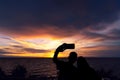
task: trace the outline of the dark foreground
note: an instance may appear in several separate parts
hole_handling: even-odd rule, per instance
[[[0,80],[57,80],[57,74],[55,68],[56,70],[56,66],[53,63],[51,59],[25,59],[27,58],[23,59],[10,59],[6,58],[8,59],[3,58],[5,59],[0,59]],[[120,71],[120,58],[87,58],[88,61],[93,68],[102,76],[103,80],[120,80],[120,75],[119,77]],[[36,73],[44,73],[42,74],[34,74]],[[49,75],[46,75],[46,73],[49,73]],[[6,71],[7,70],[9,71]],[[32,74],[29,74],[30,73]]]
[[[16,68],[12,70],[11,75],[6,75],[6,74],[0,67],[0,80],[56,80],[56,77],[50,76],[46,76],[40,75],[42,76],[38,75],[27,75],[27,71],[25,67],[20,65],[18,65],[15,67]]]
[[[0,80],[57,80],[57,77],[55,76],[51,76],[37,75],[27,75],[26,76],[25,71],[19,70],[21,71],[17,70],[16,72],[14,71],[13,71],[12,75],[5,75],[1,70],[0,75]],[[120,80],[120,78],[116,77],[118,76],[113,75],[111,71],[106,71],[102,69],[103,70],[98,71],[98,74],[99,72],[102,77],[102,80]],[[17,72],[17,71],[18,71],[19,72]],[[21,72],[22,72],[22,73],[21,74]]]
[[[6,76],[5,78],[0,78],[0,80],[57,80],[57,78],[55,77],[49,77],[43,76],[33,75],[25,78],[19,77]]]

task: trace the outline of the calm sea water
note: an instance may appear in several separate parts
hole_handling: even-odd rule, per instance
[[[15,66],[19,64],[24,66],[24,68],[25,66],[28,72],[28,75],[37,75],[52,76],[56,76],[57,72],[56,67],[52,60],[53,59],[48,59],[42,58],[44,59],[40,58],[1,58],[0,61],[0,66],[6,73],[10,75],[12,70],[16,67]],[[86,58],[88,62],[91,66],[92,67],[97,70],[101,69],[102,68],[103,68],[107,70],[113,70],[115,75],[120,75],[120,58]]]

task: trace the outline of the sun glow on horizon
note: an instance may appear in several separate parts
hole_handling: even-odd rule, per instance
[[[73,51],[77,52],[78,56],[97,56],[97,54],[90,54],[96,51],[103,50],[109,50],[110,46],[109,48],[105,46],[99,46],[100,42],[94,41],[97,39],[85,39],[79,36],[74,36],[70,37],[61,39],[57,39],[56,37],[56,39],[46,38],[25,39],[8,38],[9,39],[5,38],[4,40],[2,40],[4,44],[6,39],[8,40],[6,41],[7,45],[5,44],[4,46],[3,43],[0,47],[0,49],[1,53],[5,53],[4,54],[0,54],[3,57],[35,57],[42,58],[40,57],[48,58],[52,58],[54,54],[54,52],[58,46],[64,43],[69,43],[67,44],[74,43],[75,45],[75,49],[68,49],[63,52],[62,52],[57,56],[60,57],[68,57],[69,53],[72,51]]]
[[[29,57],[33,58],[31,57],[35,58],[33,57],[38,58],[53,58],[54,54],[55,53],[50,52],[52,53],[24,53],[10,54],[11,53],[7,54],[2,54],[2,56],[7,57],[28,57],[29,59]],[[67,57],[67,54],[66,56],[62,53],[61,53],[57,56],[60,57]]]

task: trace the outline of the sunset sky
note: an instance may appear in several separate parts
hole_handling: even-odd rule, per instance
[[[68,56],[70,51],[75,51],[77,52],[79,56],[94,57],[120,57],[120,0],[0,0],[0,57],[52,57],[56,48],[63,43],[75,43],[75,49],[67,50],[63,53],[60,53],[59,57],[64,57]]]

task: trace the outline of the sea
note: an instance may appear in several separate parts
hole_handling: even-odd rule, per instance
[[[17,65],[21,65],[25,67],[27,71],[27,75],[33,75],[48,76],[57,76],[57,74],[56,65],[53,63],[52,58],[0,58],[0,67],[7,75],[11,75],[12,70],[14,70]],[[90,58],[86,58],[86,59],[90,66],[96,70],[98,70],[105,69],[106,71],[111,70],[112,70],[114,75],[119,76],[120,76],[120,58],[96,58],[98,57],[93,58],[89,57]],[[67,61],[67,59],[60,59],[63,60]]]

